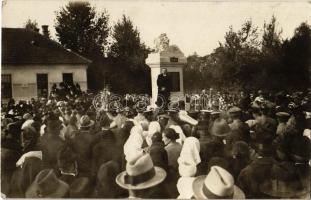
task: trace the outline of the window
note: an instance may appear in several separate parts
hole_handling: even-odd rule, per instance
[[[170,57],[170,62],[178,62],[178,58],[174,57]]]
[[[170,91],[175,92],[181,91],[180,90],[180,73],[178,72],[168,72],[168,73],[170,77],[172,82],[171,81],[172,90]]]
[[[69,85],[73,85],[73,73],[63,73],[63,81],[64,83]]]
[[[12,98],[12,89],[11,74],[2,74],[1,77],[2,77],[1,82],[2,82],[1,87],[2,98]]]
[[[37,93],[38,97],[43,97],[47,98],[48,94],[48,74],[37,74]]]

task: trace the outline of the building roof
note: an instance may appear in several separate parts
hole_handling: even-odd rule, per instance
[[[57,42],[50,39],[42,35],[37,32],[28,30],[21,28],[2,28],[2,63],[5,64],[89,64],[92,62],[84,57],[65,48]]]

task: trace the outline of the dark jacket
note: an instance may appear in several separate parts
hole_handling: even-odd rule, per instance
[[[112,160],[116,161],[120,166],[121,164],[122,157],[123,153],[122,150],[123,150],[121,146],[118,144],[114,134],[111,130],[105,130],[100,132],[98,132],[96,137],[98,138],[96,144],[93,146],[92,151],[92,174],[96,174],[99,168],[102,164]]]
[[[259,187],[262,183],[270,178],[271,178],[271,172],[272,167],[275,162],[274,158],[268,157],[264,157],[262,158],[258,158],[240,172],[240,174],[238,178],[238,185],[244,192],[246,196],[246,198],[264,198],[267,196],[260,192],[260,191]]]
[[[42,159],[44,167],[45,168],[50,168],[57,169],[57,154],[59,150],[63,147],[64,143],[64,142],[57,134],[53,134],[45,133],[39,140],[39,146],[42,151]]]
[[[182,147],[182,145],[176,142],[173,142],[169,143],[169,144],[165,146],[165,150],[167,151],[168,159],[168,165],[175,170],[178,171],[178,164],[177,159],[179,158]]]
[[[13,198],[25,198],[25,193],[27,189],[32,183],[35,179],[36,175],[43,169],[43,165],[42,160],[36,157],[27,157],[22,165],[22,166],[17,167],[12,176],[11,181],[11,188],[10,197]]]
[[[169,94],[171,90],[171,80],[169,75],[163,76],[163,74],[160,74],[159,76],[158,74],[157,83],[159,93],[165,94]],[[162,90],[162,88],[165,88],[165,90]]]
[[[68,140],[69,145],[71,146],[73,150],[78,156],[78,165],[80,165],[81,166],[86,164],[87,163],[91,164],[90,163],[92,156],[92,148],[94,144],[96,141],[96,135],[91,132],[92,131],[86,130],[80,130],[75,133],[75,137],[72,139]]]
[[[240,120],[235,120],[230,124],[229,125],[232,131],[236,134],[238,134],[233,137],[237,137],[237,140],[235,141],[241,140],[247,142],[248,142],[250,138],[250,135],[249,130],[250,132],[248,125]]]
[[[11,149],[4,148],[2,144],[1,153],[1,192],[4,194],[8,195],[10,191],[10,182],[12,175],[16,168],[16,162],[18,159],[20,155],[19,152],[15,151]]]

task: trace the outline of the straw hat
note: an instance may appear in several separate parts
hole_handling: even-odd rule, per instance
[[[213,166],[210,171],[207,175],[197,177],[194,181],[192,186],[193,188],[194,195],[196,199],[229,199],[227,198],[236,199],[245,199],[245,196],[242,190],[234,184],[234,178],[229,172],[222,168],[218,166]]]
[[[116,183],[121,187],[125,189],[134,190],[140,190],[153,187],[161,183],[166,177],[166,172],[162,168],[154,166],[151,158],[149,154],[145,154],[127,163],[126,167],[126,171],[121,172],[116,178]]]

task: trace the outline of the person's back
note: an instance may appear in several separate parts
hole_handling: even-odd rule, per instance
[[[37,174],[41,171],[43,167],[41,159],[37,157],[32,156],[26,157],[21,166],[18,166],[14,172],[11,179],[11,185],[10,198],[25,198],[25,193],[28,187],[31,185],[35,178]]]
[[[178,169],[178,164],[177,160],[180,155],[181,149],[182,149],[182,145],[176,142],[172,142],[170,143],[166,146],[165,147],[166,152],[167,150],[168,160],[168,165],[173,168],[173,169],[177,171]]]
[[[238,184],[242,189],[245,193],[247,198],[262,198],[266,196],[259,191],[259,185],[261,184],[269,178],[270,178],[271,174],[271,169],[275,160],[271,157],[260,157],[255,160],[249,165],[242,170],[238,178]]]
[[[122,155],[122,147],[118,144],[113,132],[110,130],[104,130],[98,133],[97,134],[96,139],[96,143],[92,148],[92,169],[93,173],[96,173],[102,164],[112,160],[116,162],[120,165],[121,165]]]
[[[63,147],[64,143],[64,141],[56,134],[45,133],[44,135],[40,137],[39,142],[39,146],[42,152],[42,156],[43,164],[45,168],[55,168],[56,170],[57,164],[57,154],[59,150]]]
[[[85,161],[89,161],[91,157],[91,153],[93,144],[95,141],[95,135],[93,134],[88,130],[77,130],[79,131],[75,132],[75,136],[73,139],[69,140],[69,142],[75,152],[79,155],[80,159]]]
[[[168,156],[166,151],[164,147],[164,144],[160,142],[156,142],[152,144],[150,148],[150,155],[155,166],[161,167],[162,168],[166,170],[168,169]]]

